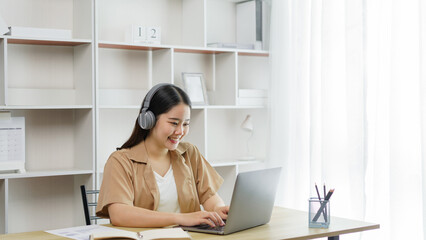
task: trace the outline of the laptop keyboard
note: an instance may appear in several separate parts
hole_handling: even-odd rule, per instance
[[[199,229],[213,230],[216,231],[223,231],[225,226],[219,226],[211,227],[210,225],[206,224],[201,224],[199,225],[193,226]]]

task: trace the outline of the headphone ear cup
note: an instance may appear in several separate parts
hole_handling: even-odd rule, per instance
[[[146,129],[150,129],[154,127],[156,122],[156,119],[154,113],[150,111],[147,111],[145,115],[146,119]]]
[[[147,130],[148,130],[154,127],[156,121],[155,116],[151,111],[142,111],[140,115],[139,116],[138,122],[141,128]]]

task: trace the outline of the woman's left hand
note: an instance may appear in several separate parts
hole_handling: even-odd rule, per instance
[[[229,210],[229,206],[218,206],[220,207],[215,207],[214,211],[219,214],[219,216],[223,219],[227,219]]]

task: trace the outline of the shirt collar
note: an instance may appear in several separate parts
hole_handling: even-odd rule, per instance
[[[137,162],[144,163],[146,164],[148,160],[148,155],[144,146],[143,141],[135,146],[132,147],[128,149],[126,149],[129,160],[130,159]],[[182,155],[188,150],[189,146],[189,144],[179,143],[178,147],[174,150],[171,152],[175,152],[178,155]]]

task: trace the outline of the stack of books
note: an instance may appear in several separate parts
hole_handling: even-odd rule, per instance
[[[238,105],[243,106],[263,106],[267,105],[267,90],[261,89],[239,89],[238,96]]]

